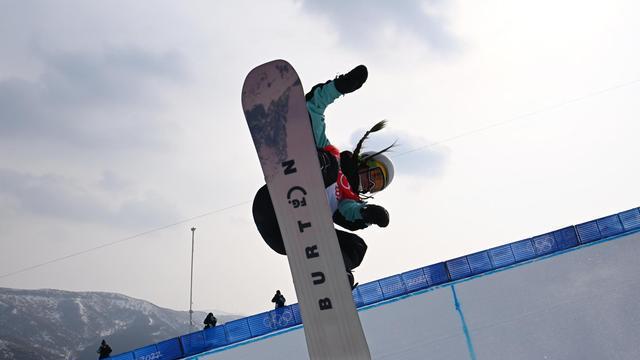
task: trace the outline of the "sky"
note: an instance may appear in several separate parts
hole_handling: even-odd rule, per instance
[[[387,229],[373,227],[359,232],[370,247],[364,261],[354,273],[360,284],[640,206],[637,135],[640,131],[640,46],[638,42],[640,4],[634,0],[591,1],[483,1],[325,1],[291,0],[215,2],[209,1],[0,1],[0,91],[0,287],[117,292],[177,310],[189,309],[191,241],[194,237],[193,308],[249,315],[270,309],[273,293],[279,288],[292,304],[296,299],[286,258],[271,251],[259,236],[251,216],[251,201],[264,180],[240,104],[241,85],[250,69],[272,59],[286,59],[295,67],[306,90],[364,63],[369,69],[369,79],[361,89],[337,100],[326,111],[328,139],[341,150],[352,149],[364,131],[381,119],[388,119],[388,129],[373,135],[367,146],[375,150],[398,140],[391,156],[397,171],[392,185],[370,201],[388,208],[391,220]]]

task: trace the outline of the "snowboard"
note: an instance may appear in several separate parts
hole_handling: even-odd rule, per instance
[[[242,90],[242,104],[247,123],[258,155],[282,235],[303,321],[303,327],[310,359],[370,359],[370,353],[353,299],[327,199],[301,81],[293,67],[284,60],[275,60],[256,67],[247,75]]]

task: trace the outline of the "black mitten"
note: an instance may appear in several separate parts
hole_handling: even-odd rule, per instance
[[[361,209],[361,214],[365,222],[371,224],[375,224],[381,227],[386,227],[389,223],[389,214],[386,209],[381,206],[375,205],[367,205]]]
[[[362,65],[359,65],[346,74],[338,76],[335,80],[335,84],[336,88],[341,94],[345,94],[350,93],[360,88],[364,83],[367,79],[368,73],[366,66]]]

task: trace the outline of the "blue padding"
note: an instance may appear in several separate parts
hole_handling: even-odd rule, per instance
[[[352,290],[352,295],[354,303],[356,308],[359,308],[365,305],[361,294],[360,293],[358,289],[360,287],[356,287],[356,288]]]
[[[450,279],[444,262],[441,262],[422,268],[428,283],[429,283],[429,286],[433,286],[441,284],[450,281]]]
[[[303,321],[302,318],[300,311],[299,304],[297,303],[294,304],[289,306],[294,316],[295,323],[296,325],[301,324],[302,324]]]
[[[638,208],[636,208],[620,213],[619,216],[626,231],[640,228],[640,212]]]
[[[293,306],[287,306],[285,307],[273,310],[271,312],[275,317],[277,321],[277,329],[282,329],[297,325],[298,323],[294,314]],[[299,310],[299,306],[297,309]]]
[[[562,250],[574,247],[578,245],[578,236],[575,227],[570,226],[565,228],[558,230],[553,233],[555,238],[557,249]]]
[[[384,300],[384,296],[383,295],[382,290],[378,281],[374,281],[361,285],[356,288],[360,294],[362,298],[363,305],[367,305],[378,302]]]
[[[545,255],[557,251],[557,247],[553,233],[550,233],[538,236],[532,238],[533,247],[536,253],[539,256]]]
[[[228,341],[226,335],[226,325],[219,325],[212,328],[207,329],[203,331],[204,335],[205,346],[210,349],[219,347],[227,345]]]
[[[134,350],[134,358],[137,360],[156,359],[160,359],[160,354],[157,349],[155,343],[154,345],[150,345],[145,347]]]
[[[172,338],[174,339],[165,340],[155,345],[160,355],[159,359],[164,360],[174,360],[182,358],[182,349],[178,338]]]
[[[526,239],[510,244],[510,245],[515,258],[516,262],[520,262],[528,260],[536,257],[535,251],[533,247],[532,243],[530,239]]]
[[[199,353],[204,351],[208,349],[205,343],[203,331],[199,331],[194,333],[188,334],[180,337],[180,341],[185,355],[191,355]]]
[[[489,256],[495,268],[504,267],[515,263],[516,261],[512,249],[510,245],[506,245],[498,247],[488,250]]]
[[[278,319],[275,313],[271,314],[271,312],[266,312],[248,317],[247,320],[251,335],[254,336],[259,336],[276,330],[278,325]]]
[[[128,352],[126,353],[121,354],[114,356],[112,356],[107,359],[111,360],[134,360],[134,353],[132,352]]]
[[[584,244],[601,239],[601,235],[596,221],[591,221],[575,226],[579,236],[580,243]]]
[[[489,258],[489,255],[487,251],[483,251],[481,252],[466,256],[472,273],[473,275],[483,273],[489,271],[493,269],[493,267]]]
[[[381,287],[384,298],[387,299],[406,294],[407,290],[402,279],[401,275],[395,275],[379,280],[380,287]]]
[[[625,231],[620,220],[617,215],[612,215],[607,217],[596,220],[601,233],[602,237],[607,237],[617,235]]]
[[[429,286],[429,284],[425,275],[422,268],[421,268],[405,272],[401,275],[404,283],[408,292],[413,292],[425,288]]]
[[[245,340],[250,338],[251,334],[248,323],[247,318],[244,318],[228,322],[225,325],[227,332],[227,337],[229,344]]]
[[[446,266],[448,270],[451,280],[456,280],[467,277],[471,275],[471,270],[468,261],[466,257],[460,257],[462,258],[453,259],[446,262]]]

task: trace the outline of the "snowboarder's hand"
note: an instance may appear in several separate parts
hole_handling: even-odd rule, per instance
[[[335,84],[336,88],[341,94],[345,94],[350,93],[360,88],[364,83],[367,79],[368,75],[368,71],[365,65],[359,65],[346,74],[338,76],[335,80]]]
[[[386,209],[381,206],[375,205],[367,205],[361,209],[361,214],[364,221],[370,224],[375,224],[381,227],[386,227],[389,223],[389,214]]]

